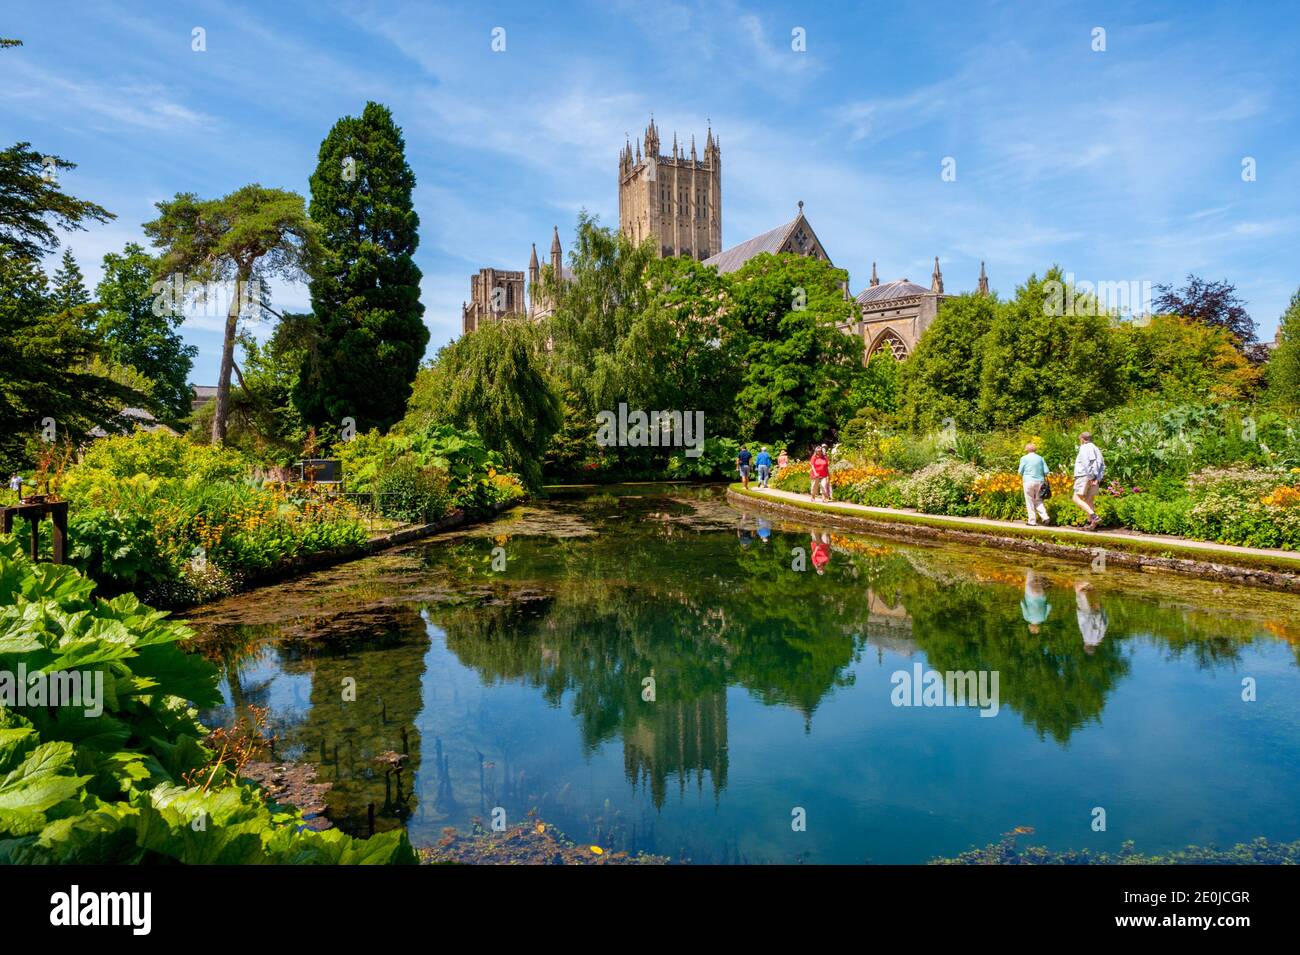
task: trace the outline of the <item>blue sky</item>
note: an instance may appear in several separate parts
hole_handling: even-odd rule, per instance
[[[884,280],[905,276],[927,284],[934,255],[940,256],[948,292],[974,288],[981,258],[1000,293],[1056,262],[1087,282],[1179,282],[1188,272],[1234,282],[1266,339],[1300,280],[1299,3],[934,3],[848,4],[529,3],[16,3],[0,13],[0,35],[22,38],[25,47],[0,53],[0,141],[23,140],[80,164],[60,177],[64,188],[115,211],[116,221],[66,238],[93,284],[102,255],[137,239],[156,202],[183,190],[216,197],[251,182],[305,192],[320,141],[338,116],[357,114],[371,98],[389,106],[405,133],[421,222],[422,297],[433,351],[458,333],[471,273],[483,266],[525,269],[532,241],[544,254],[556,224],[567,252],[580,208],[617,223],[617,155],[626,135],[638,136],[652,110],[667,145],[673,132],[702,146],[707,120],[722,140],[723,241],[726,248],[793,217],[798,200],[834,261],[849,271],[854,293],[866,285],[874,259]],[[187,319],[185,337],[200,348],[193,379],[212,384],[219,359],[218,319]],[[306,286],[277,285],[276,307],[306,309]],[[190,49],[194,27],[206,30],[206,52]],[[956,159],[956,181],[940,178],[944,157]],[[490,49],[495,27],[505,29],[505,52]],[[1254,158],[1257,179],[1242,181],[1244,157]],[[806,31],[806,52],[791,49],[796,27]],[[1092,50],[1095,27],[1105,28],[1105,52]]]

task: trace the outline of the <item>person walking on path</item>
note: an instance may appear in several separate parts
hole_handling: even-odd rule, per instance
[[[1082,432],[1079,437],[1079,449],[1074,466],[1074,489],[1073,500],[1089,517],[1084,529],[1095,530],[1100,523],[1100,518],[1093,507],[1093,500],[1105,472],[1105,463],[1101,452],[1092,441],[1090,432]]]
[[[777,466],[778,472],[786,467],[789,462],[787,451],[783,448],[780,452],[777,458]]]
[[[769,484],[772,460],[767,448],[763,446],[758,454],[755,458],[755,465],[760,488],[767,488]]]
[[[744,489],[748,490],[748,485],[752,455],[748,450],[746,446],[742,445],[738,453],[736,460],[736,464],[738,472],[741,478]]]
[[[1025,445],[1025,453],[1019,461],[1018,472],[1022,478],[1024,498],[1028,516],[1027,523],[1035,527],[1040,519],[1045,524],[1050,523],[1049,516],[1043,503],[1042,492],[1047,479],[1048,469],[1046,462],[1037,452],[1036,445],[1032,442]]]
[[[824,500],[830,502],[830,493],[829,460],[826,454],[824,446],[819,446],[814,452],[810,461],[810,478],[811,482],[810,493],[811,500],[815,502],[819,499],[819,493],[824,495]]]

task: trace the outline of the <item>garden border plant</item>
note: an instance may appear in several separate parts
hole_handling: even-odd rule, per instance
[[[195,707],[219,704],[218,673],[212,664],[180,647],[192,631],[125,593],[108,601],[92,596],[95,584],[72,567],[32,562],[11,538],[0,543],[0,671],[103,676],[102,712],[92,716],[79,706],[0,705],[0,863],[186,863],[195,864],[414,863],[416,858],[403,829],[358,840],[337,830],[315,831],[307,828],[298,810],[269,801],[260,789],[239,779],[237,762],[204,744],[209,732],[198,722]]]

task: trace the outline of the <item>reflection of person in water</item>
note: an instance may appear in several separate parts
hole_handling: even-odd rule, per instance
[[[1105,637],[1108,624],[1106,612],[1101,606],[1089,582],[1081,579],[1075,585],[1077,617],[1086,652],[1092,653]]]
[[[818,575],[822,575],[825,571],[825,567],[831,559],[830,534],[823,532],[820,536],[814,530],[811,534],[812,563]]]
[[[747,528],[742,526],[737,528],[737,534],[741,544],[744,547],[748,547],[753,538],[753,533]]]
[[[770,538],[771,530],[770,522],[761,518],[757,522],[757,534],[760,540],[764,543],[768,543]]]
[[[1041,580],[1033,569],[1028,569],[1025,576],[1024,596],[1021,603],[1022,616],[1028,624],[1029,632],[1035,634],[1040,632],[1041,625],[1047,618],[1050,613],[1051,607],[1047,600],[1047,596]]]

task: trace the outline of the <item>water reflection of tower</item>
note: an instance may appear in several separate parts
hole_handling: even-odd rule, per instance
[[[326,797],[327,814],[340,829],[364,836],[368,828],[368,808],[374,803],[376,831],[392,829],[417,808],[411,786],[421,765],[420,737],[415,720],[422,706],[422,679],[429,638],[422,620],[412,607],[374,609],[364,621],[348,620],[345,634],[328,625],[313,641],[324,649],[283,662],[286,672],[309,672],[312,678],[309,710],[290,741],[302,750],[304,759],[317,765],[317,781],[332,785]],[[363,639],[366,653],[352,654],[345,649],[349,641]],[[345,699],[346,680],[355,680],[355,700]],[[406,759],[381,759],[386,754],[398,754]]]
[[[694,775],[697,788],[702,789],[705,772],[709,775],[715,799],[727,785],[728,760],[726,690],[722,688],[687,700],[662,699],[646,706],[644,713],[629,721],[623,733],[626,778],[635,786],[642,783],[649,788],[656,808],[662,807],[665,800],[668,777],[678,775],[680,792],[684,795],[688,781]]]

